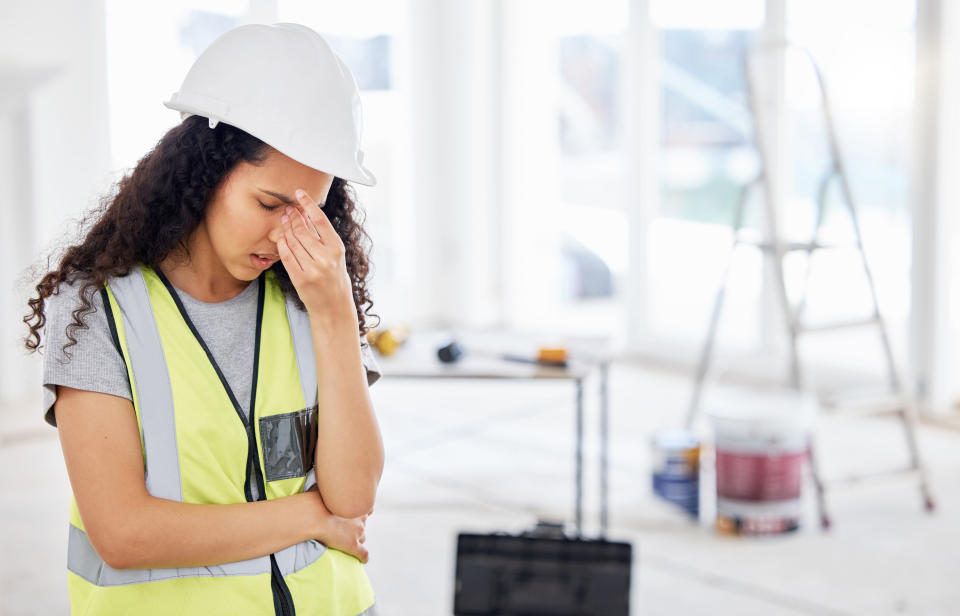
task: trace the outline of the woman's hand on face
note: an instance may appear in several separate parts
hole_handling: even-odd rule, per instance
[[[368,563],[369,553],[365,546],[365,523],[370,514],[366,514],[358,518],[344,518],[331,514],[323,504],[322,499],[315,485],[306,492],[315,494],[322,510],[321,516],[322,520],[321,526],[316,538],[329,547],[352,555],[363,563]]]
[[[341,239],[325,214],[305,192],[300,189],[296,190],[297,207],[288,206],[282,220],[282,234],[277,243],[278,253],[291,280],[311,317],[322,316],[331,328],[345,322],[357,330],[357,315],[352,290],[352,282],[346,267],[345,248]]]

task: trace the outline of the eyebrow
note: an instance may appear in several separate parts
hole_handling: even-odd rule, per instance
[[[257,189],[265,193],[278,199],[282,202],[286,204],[293,204],[294,200],[288,196],[268,190],[261,188]]]
[[[293,204],[296,202],[291,197],[272,191],[257,187],[260,191],[274,197],[278,199],[282,202],[286,204]],[[317,205],[321,207],[325,207],[325,203],[318,203]]]

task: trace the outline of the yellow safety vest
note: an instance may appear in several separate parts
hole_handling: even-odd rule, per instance
[[[317,386],[315,362],[307,315],[284,296],[272,271],[260,276],[250,413],[248,420],[170,283],[159,271],[140,266],[127,275],[109,280],[103,293],[114,340],[126,364],[143,447],[146,487],[153,496],[186,503],[225,504],[253,501],[253,484],[260,500],[286,497],[314,486],[313,457],[317,425]],[[71,613],[81,615],[253,614],[354,616],[372,613],[374,594],[362,564],[354,557],[312,539],[272,554],[240,562],[198,567],[115,570],[99,557],[84,531],[76,504],[72,499],[69,530],[68,571]]]

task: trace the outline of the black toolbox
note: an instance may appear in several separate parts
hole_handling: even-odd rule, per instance
[[[632,544],[601,539],[587,539],[565,536],[561,525],[541,522],[532,530],[515,536],[503,533],[483,534],[462,533],[458,535],[454,611],[457,616],[629,616],[629,603],[632,556]]]

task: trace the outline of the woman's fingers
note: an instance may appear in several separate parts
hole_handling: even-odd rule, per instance
[[[284,235],[279,238],[277,242],[278,253],[282,262],[288,273],[295,276],[303,272],[302,266],[291,250]]]
[[[307,211],[303,208],[298,208],[297,211],[304,226],[304,227],[310,235],[316,237],[321,244],[324,244],[323,239],[320,235],[316,227],[310,219]]]
[[[301,205],[295,209],[307,232],[312,237],[316,237],[322,245],[327,245],[313,221],[310,215],[310,209],[314,209],[320,212],[319,208],[311,208]]]
[[[308,236],[317,238],[322,245],[324,243],[315,225],[309,219],[309,215],[306,208],[301,205],[297,207],[288,206],[286,211],[287,215],[293,217],[294,221],[294,227],[299,230],[302,222],[303,228]]]
[[[323,210],[301,189],[297,189],[295,192],[296,197],[307,217],[315,226],[322,240],[325,239],[325,234],[330,233],[336,235],[336,232]]]
[[[326,240],[317,225],[315,219],[325,218],[319,206],[301,189],[297,189],[295,193],[297,201],[297,208],[295,208],[304,224],[304,228],[309,232],[311,236],[315,236],[321,244],[326,245]],[[316,212],[320,214],[315,217],[311,213]]]
[[[323,246],[317,237],[316,234],[307,230],[303,215],[296,209],[288,206],[282,220],[284,232],[291,246],[291,250],[296,249],[298,245],[306,254],[309,259],[317,259],[322,255]],[[301,260],[301,264],[306,269],[307,262]]]
[[[316,258],[304,245],[304,237],[306,234],[301,225],[299,229],[295,225],[297,218],[286,213],[281,220],[283,227],[283,237],[286,241],[288,247],[296,258],[302,270],[307,270],[311,262]]]
[[[300,208],[306,219],[307,227],[315,230],[318,238],[322,245],[335,248],[338,253],[344,251],[344,247],[340,237],[324,211],[303,191],[298,189],[296,193]]]

